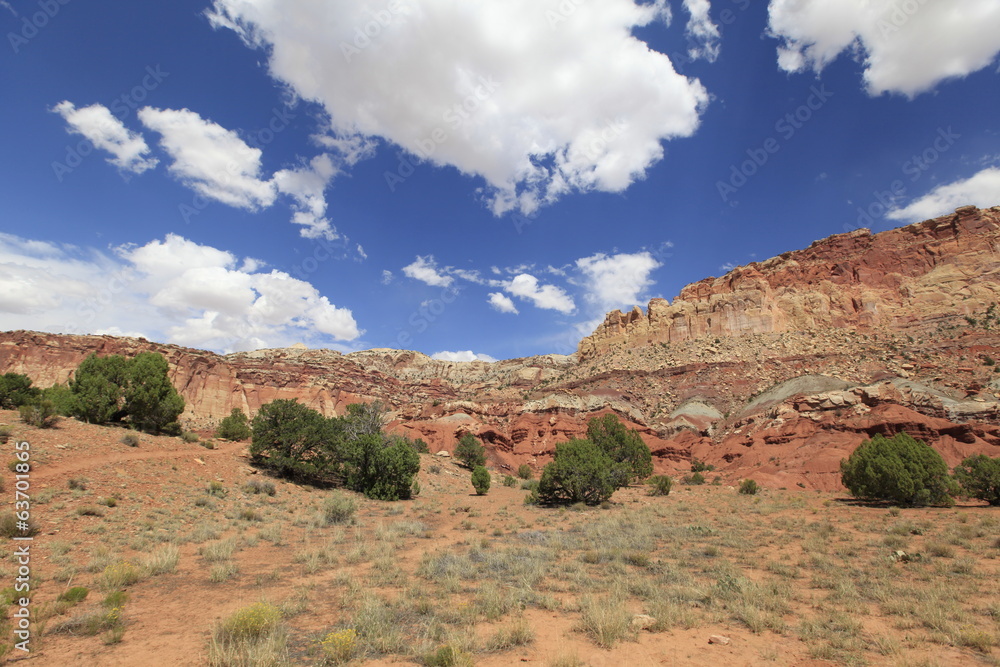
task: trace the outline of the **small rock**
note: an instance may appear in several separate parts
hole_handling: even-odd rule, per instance
[[[448,458],[451,456],[449,452],[445,450],[442,450],[438,452],[434,455],[436,456],[444,458]]]
[[[632,617],[630,625],[633,630],[639,631],[651,628],[656,624],[656,619],[648,615],[642,614],[637,614]]]
[[[204,461],[199,458],[195,458],[194,461],[199,464],[202,465],[206,465]]]
[[[720,635],[711,635],[708,640],[710,644],[714,644],[727,645],[731,643],[730,638]]]

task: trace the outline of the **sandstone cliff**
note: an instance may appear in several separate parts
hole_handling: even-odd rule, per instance
[[[672,303],[660,298],[651,301],[645,314],[637,307],[628,313],[611,312],[594,334],[582,340],[577,351],[582,359],[590,359],[617,347],[639,347],[659,342],[676,343],[704,336],[723,337],[744,334],[811,330],[832,327],[866,330],[881,326],[902,331],[952,317],[969,315],[1000,299],[1000,253],[1000,206],[981,211],[974,207],[963,207],[951,215],[874,235],[865,229],[826,238],[803,249],[734,269],[721,278],[709,278],[685,287]]]

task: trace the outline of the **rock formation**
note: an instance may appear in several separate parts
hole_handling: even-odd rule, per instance
[[[686,470],[693,456],[709,462],[729,481],[750,475],[767,485],[839,488],[838,461],[871,434],[904,431],[933,443],[952,466],[969,453],[1000,455],[1000,365],[1000,314],[990,305],[1000,301],[1000,209],[964,208],[949,216],[874,235],[864,230],[833,236],[796,251],[687,286],[672,303],[655,298],[646,311],[612,312],[572,356],[548,355],[490,363],[437,361],[417,352],[379,349],[346,354],[297,346],[224,355],[130,338],[62,335],[20,331],[0,333],[0,372],[27,373],[39,387],[65,382],[88,353],[133,355],[144,350],[160,351],[169,361],[172,380],[187,403],[182,419],[187,427],[209,431],[235,407],[251,414],[277,398],[294,398],[328,415],[342,414],[350,402],[381,400],[392,410],[392,430],[425,439],[433,451],[450,451],[464,432],[481,438],[497,466],[548,462],[557,443],[585,434],[587,419],[611,411],[639,432],[654,453],[657,471],[678,473]]]

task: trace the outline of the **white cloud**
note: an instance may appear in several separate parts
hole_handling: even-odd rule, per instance
[[[461,362],[482,361],[490,363],[498,361],[497,359],[489,355],[483,354],[477,354],[469,350],[464,351],[442,351],[431,355],[431,359],[453,362]]]
[[[961,206],[971,205],[986,208],[1000,204],[1000,168],[992,167],[982,170],[970,178],[939,186],[927,194],[911,203],[904,208],[891,211],[886,215],[889,219],[911,222],[921,221],[944,215]]]
[[[529,274],[520,274],[515,277],[503,287],[509,293],[532,302],[537,308],[555,310],[567,314],[575,310],[575,304],[573,300],[564,290],[552,284],[539,285],[538,279]]]
[[[717,26],[709,17],[710,5],[709,0],[684,0],[684,5],[691,16],[685,30],[691,44],[688,55],[692,60],[702,58],[713,63],[719,55],[721,35]]]
[[[638,4],[633,0],[574,3],[570,13],[561,0],[482,0],[472,12],[451,0],[411,0],[382,4],[375,10],[364,0],[321,2],[314,0],[216,0],[208,16],[214,25],[237,31],[247,44],[266,52],[270,73],[302,98],[322,104],[329,116],[329,135],[363,146],[370,139],[384,139],[437,166],[450,166],[486,181],[483,193],[496,215],[517,208],[527,213],[572,191],[623,191],[664,156],[662,141],[694,134],[709,96],[701,83],[678,74],[668,58],[632,35],[635,29],[664,19],[665,0]]]
[[[403,274],[410,278],[421,281],[431,286],[442,287],[449,287],[453,282],[453,278],[445,274],[437,267],[436,262],[433,256],[417,256],[414,262],[402,268]]]
[[[502,313],[518,314],[519,312],[511,299],[505,295],[499,292],[494,293],[489,293],[488,298],[488,303],[496,310]]]
[[[130,131],[104,106],[99,103],[77,109],[70,101],[62,101],[51,110],[59,114],[67,122],[69,132],[82,135],[96,147],[113,155],[107,161],[123,171],[139,174],[156,166],[159,161],[147,156],[150,150],[141,134]]]
[[[168,169],[187,186],[204,196],[231,206],[251,210],[269,207],[275,200],[277,194],[274,182],[260,179],[262,150],[248,146],[234,131],[229,130],[186,109],[178,110],[143,107],[137,114],[146,127],[161,134],[160,145],[174,160]],[[307,201],[311,191],[303,179],[288,178],[295,184],[287,186],[303,198],[298,202]],[[309,225],[304,221],[298,224]]]
[[[912,97],[949,78],[962,77],[990,65],[1000,49],[1000,3],[993,0],[828,0],[771,0],[769,9],[771,33],[784,41],[778,52],[779,67],[792,72],[810,67],[819,71],[845,51],[864,54],[864,78],[868,92],[873,95],[894,91]]]
[[[350,310],[336,307],[312,285],[280,271],[260,272],[260,262],[241,260],[230,253],[171,234],[142,246],[120,246],[108,254],[92,249],[29,240],[0,233],[0,312],[6,327],[70,333],[109,333],[141,336],[153,340],[221,351],[286,346],[304,339],[319,346],[354,340],[361,334]]]
[[[587,300],[604,310],[632,306],[645,299],[644,291],[653,284],[650,274],[662,265],[648,251],[629,254],[622,253],[611,256],[601,253],[576,260],[576,266],[586,278]]]
[[[273,177],[273,181],[278,191],[291,197],[294,201],[292,223],[304,226],[300,233],[304,238],[317,239],[336,240],[338,235],[329,220],[325,217],[327,204],[324,192],[327,186],[339,172],[329,154],[322,154],[313,158],[308,165],[295,169],[286,169],[276,172]]]
[[[386,270],[382,271],[381,283],[384,285],[388,285],[392,283],[394,279],[394,275],[392,271]]]

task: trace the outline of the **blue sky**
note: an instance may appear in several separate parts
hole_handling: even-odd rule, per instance
[[[500,358],[571,352],[607,311],[675,296],[684,285],[863,225],[879,231],[949,212],[959,204],[1000,205],[1000,62],[1000,6],[993,0],[799,0],[678,0],[638,4],[630,0],[518,0],[464,3],[453,0],[319,1],[209,0],[154,3],[7,0],[1,4],[0,193],[6,206],[0,231],[0,329],[125,334],[220,351],[305,344],[347,351],[375,347],[412,349],[449,358]]]

